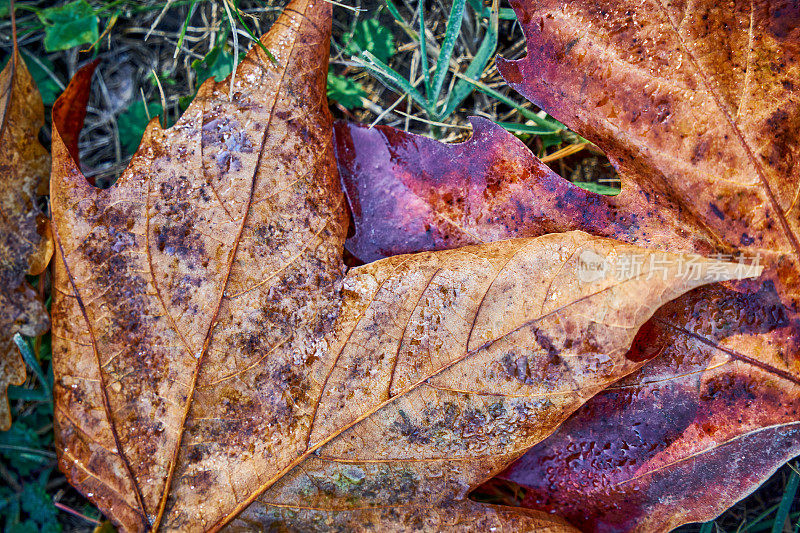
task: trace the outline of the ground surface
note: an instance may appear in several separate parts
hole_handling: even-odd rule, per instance
[[[160,114],[165,125],[173,124],[192,97],[199,83],[210,74],[221,77],[229,72],[235,57],[251,46],[250,34],[261,35],[276,17],[283,3],[254,1],[164,0],[102,2],[91,0],[87,14],[98,21],[96,46],[85,44],[49,52],[41,11],[66,2],[18,2],[19,44],[43,94],[48,113],[53,101],[79,67],[96,57],[100,58],[80,147],[83,169],[99,186],[108,187],[123,170],[137,146],[148,117]],[[505,85],[490,59],[478,80],[501,96],[472,92],[450,114],[435,117],[414,102],[376,80],[351,57],[359,46],[371,48],[377,56],[383,53],[389,65],[414,86],[420,83],[420,56],[417,35],[419,7],[423,8],[428,32],[428,47],[435,58],[445,34],[450,2],[427,0],[420,4],[399,0],[394,4],[403,21],[398,20],[384,0],[356,0],[347,7],[335,7],[334,34],[330,73],[334,76],[330,105],[336,118],[385,124],[451,142],[463,140],[469,135],[468,116],[477,115],[531,129],[533,125],[522,113],[537,110]],[[52,406],[46,401],[30,401],[31,392],[43,389],[33,371],[27,384],[12,393],[15,426],[0,439],[0,508],[0,524],[8,531],[91,531],[103,517],[70,486],[55,467],[55,452],[52,445]],[[567,131],[543,137],[521,133],[520,137],[539,157],[546,156],[552,169],[567,179],[619,189],[616,173],[600,151]],[[761,489],[711,524],[683,526],[683,531],[798,531],[800,504],[795,503],[785,529],[774,529],[774,514],[786,491],[792,471],[788,464],[776,473]],[[450,70],[464,73],[486,36],[488,22],[468,5],[450,63]],[[524,55],[524,39],[515,20],[499,20],[497,52],[508,59]],[[0,6],[0,58],[6,58],[11,48],[9,11]],[[45,337],[31,342],[44,373],[49,372],[49,339]],[[518,497],[511,488],[506,492],[482,495],[489,500],[513,503]],[[49,280],[44,276],[31,281],[47,292]],[[40,138],[49,147],[49,121]],[[457,79],[447,76],[443,96]],[[500,2],[501,11],[508,19],[507,2]]]

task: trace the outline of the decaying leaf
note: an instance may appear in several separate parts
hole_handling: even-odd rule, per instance
[[[652,4],[524,3],[515,6],[528,36],[528,57],[518,62],[499,62],[501,71],[517,90],[606,151],[623,176],[623,193],[611,198],[590,194],[557,178],[509,135],[498,128],[476,122],[473,140],[449,147],[400,132],[340,125],[337,130],[337,156],[358,229],[349,244],[355,255],[385,254],[447,247],[449,242],[477,242],[489,238],[575,229],[657,248],[713,254],[743,254],[768,265],[768,273],[758,281],[701,289],[663,308],[642,332],[641,349],[660,357],[613,389],[592,400],[561,429],[503,475],[534,488],[529,505],[558,512],[587,529],[665,530],[685,522],[708,520],[751,491],[788,458],[800,452],[800,363],[798,359],[797,215],[799,110],[795,87],[800,84],[797,6],[761,3],[725,10],[709,2],[681,8]],[[363,184],[379,178],[399,199],[375,196]],[[398,223],[410,229],[410,237],[401,237],[389,228]],[[368,217],[382,209],[383,225]],[[693,500],[676,507],[691,493]]]
[[[559,429],[500,477],[525,485],[529,490],[527,505],[560,513],[587,529],[635,527],[645,530],[712,518],[754,489],[782,463],[799,452],[797,395],[790,389],[797,375],[763,365],[756,350],[738,354],[719,344],[730,337],[772,334],[779,338],[794,339],[798,321],[778,296],[773,280],[698,289],[666,306],[640,331],[636,351],[656,359],[620,384],[600,393]],[[597,234],[656,246],[704,249],[705,243],[671,225],[681,211],[657,210],[645,212],[628,208],[643,192],[626,186],[618,197],[597,196],[567,182],[549,170],[509,133],[480,119],[473,119],[474,137],[461,145],[444,145],[430,139],[387,128],[337,124],[336,149],[343,182],[351,200],[357,230],[347,245],[355,255],[445,248],[451,244],[583,228]],[[381,179],[394,195],[378,195],[362,184]],[[697,498],[686,505],[687,493]]]
[[[446,145],[429,138],[386,126],[371,126],[341,121],[334,124],[336,158],[342,185],[353,215],[354,233],[346,242],[347,250],[357,258],[366,262],[405,253],[452,248],[514,237],[536,236],[548,233],[546,228],[535,224],[540,220],[547,224],[553,224],[548,220],[529,215],[536,202],[535,191],[528,183],[536,181],[532,174],[546,178],[552,176],[554,183],[565,182],[531,154],[526,146],[486,119],[472,117],[470,121],[473,127],[473,138],[457,145]]]
[[[664,363],[667,377],[693,371],[692,361],[704,357],[709,370],[688,384],[676,379],[674,388],[698,400],[698,410],[678,423],[687,425],[678,437],[669,435],[625,484],[612,481],[618,473],[605,471],[615,505],[648,494],[636,527],[646,531],[714,517],[724,506],[749,493],[783,461],[800,452],[800,363],[797,307],[800,297],[798,278],[799,243],[800,139],[800,5],[792,2],[737,2],[724,6],[709,0],[686,5],[651,2],[519,2],[514,5],[526,34],[528,55],[521,61],[498,63],[502,74],[517,90],[602,148],[618,166],[626,187],[634,181],[651,199],[651,209],[680,210],[675,233],[701,235],[723,253],[741,253],[760,257],[768,267],[762,283],[754,287],[750,283],[691,305],[691,301],[660,318],[654,341],[678,352]],[[697,499],[678,513],[671,503],[691,476],[697,478]],[[606,503],[603,489],[579,497],[594,504],[585,513],[590,521],[601,520]],[[660,386],[644,383],[639,395],[657,397]]]
[[[341,261],[348,217],[336,173],[325,87],[331,19],[329,2],[294,0],[263,41],[276,61],[254,46],[229,82],[206,81],[177,125],[165,131],[153,120],[129,167],[112,189],[94,189],[83,177],[63,141],[67,125],[54,122],[51,192],[56,248],[53,307],[56,434],[60,466],[72,483],[120,526],[132,530],[247,528],[401,530],[431,526],[466,530],[478,521],[490,528],[510,524],[570,531],[563,521],[532,511],[470,503],[467,493],[544,437],[595,393],[644,364],[625,356],[637,330],[664,302],[709,281],[738,278],[758,272],[696,256],[669,254],[573,232],[386,259],[346,272]],[[647,258],[642,272],[632,273],[620,268],[635,255]]]
[[[779,378],[743,361],[725,360],[714,346],[703,347],[692,338],[690,331],[721,344],[730,333],[768,331],[780,326],[786,315],[773,290],[733,291],[720,285],[696,290],[659,310],[657,317],[640,329],[642,348],[661,354],[641,369],[590,400],[552,435],[498,476],[526,487],[523,505],[557,512],[585,531],[663,531],[684,523],[710,520],[758,487],[776,468],[796,455],[800,449],[798,430],[800,396],[788,394],[774,384]],[[681,324],[684,330],[678,334],[673,325]]]
[[[638,240],[657,247],[671,247],[675,238],[685,238],[685,248],[702,254],[714,251],[712,245],[698,241],[694,233],[677,237],[674,230],[681,212],[669,209],[647,211],[648,197],[640,190],[628,186],[616,197],[601,196],[572,185],[535,157],[523,143],[499,126],[484,118],[472,117],[473,135],[467,141],[457,144],[444,144],[429,138],[386,126],[369,126],[339,121],[334,126],[336,159],[343,187],[353,214],[355,232],[346,242],[347,250],[362,261],[370,261],[398,254],[437,250],[516,237],[528,237],[579,229],[594,234],[634,242]]]
[[[61,141],[64,145],[75,163],[79,166],[79,151],[78,147],[79,135],[85,119],[88,101],[90,96],[91,82],[94,72],[100,60],[96,59],[85,67],[76,72],[69,83],[68,90],[63,93],[58,100],[58,105],[54,105],[52,112],[53,122],[59,125]]]
[[[594,278],[593,260],[606,257],[605,271],[616,272],[628,259],[644,250],[575,232],[385,259],[353,270],[344,281],[345,301],[330,344],[336,360],[331,370],[319,376],[325,386],[314,414],[309,442],[316,451],[261,496],[244,515],[244,519],[260,518],[267,526],[283,518],[284,508],[298,505],[325,513],[363,508],[393,507],[398,521],[408,529],[418,518],[419,510],[447,502],[464,501],[469,490],[523,450],[546,436],[573,410],[612,381],[615,374],[626,374],[644,363],[623,357],[633,338],[639,319],[651,314],[659,304],[646,304],[671,298],[676,292],[663,286],[663,275],[647,272],[621,283],[614,276]],[[678,277],[679,259],[659,253],[657,263],[672,264],[666,278]],[[703,268],[715,269],[714,263],[705,262]],[[687,289],[685,277],[678,292]]]
[[[45,233],[47,227],[36,201],[36,191],[39,184],[47,179],[50,160],[48,153],[37,140],[39,131],[44,124],[44,109],[40,94],[19,53],[14,38],[14,48],[10,59],[0,74],[0,430],[8,430],[11,421],[6,395],[8,384],[23,384],[25,377],[25,366],[12,339],[16,332],[33,337],[45,332],[49,326],[47,312],[36,293],[25,281],[25,274],[39,274],[46,268],[53,250],[51,239],[40,237],[37,227]]]

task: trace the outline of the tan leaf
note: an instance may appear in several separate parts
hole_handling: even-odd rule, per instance
[[[385,508],[338,511],[310,509],[295,510],[278,508],[258,509],[253,506],[234,521],[226,530],[232,532],[246,532],[264,530],[274,527],[281,531],[345,531],[357,533],[372,531],[384,533],[402,533],[410,531],[484,532],[533,531],[540,533],[579,533],[577,529],[561,518],[546,513],[511,507],[485,505],[470,501],[464,501],[431,507]]]
[[[653,251],[575,232],[386,259],[345,273],[342,260],[347,218],[334,162],[325,88],[331,19],[330,4],[317,0],[294,0],[262,42],[276,58],[275,63],[256,45],[237,69],[233,84],[206,82],[177,125],[165,131],[152,121],[131,164],[113,188],[99,191],[86,182],[61,138],[61,124],[54,122],[51,193],[57,253],[53,299],[56,432],[60,466],[72,483],[124,529],[217,530],[243,513],[237,524],[304,530],[369,521],[375,529],[431,524],[464,529],[474,519],[490,525],[538,524],[537,515],[468,503],[466,493],[546,436],[593,394],[644,364],[624,357],[638,328],[666,301],[707,282],[742,277],[737,265]],[[619,274],[635,256],[643,263],[640,275]]]
[[[796,2],[734,1],[724,5],[712,0],[683,3],[624,1],[518,1],[514,2],[527,39],[527,57],[517,61],[497,61],[506,80],[528,98],[604,150],[619,169],[623,183],[622,192],[608,207],[635,219],[628,233],[636,242],[682,251],[708,249],[723,253],[759,256],[766,269],[759,283],[744,283],[722,293],[713,291],[693,309],[691,299],[657,318],[652,343],[664,347],[664,354],[650,374],[638,379],[635,387],[598,403],[598,410],[634,415],[654,403],[648,399],[668,394],[683,395],[684,413],[673,418],[681,427],[660,438],[647,437],[655,446],[635,459],[636,468],[592,473],[576,499],[573,478],[559,486],[538,487],[559,501],[554,507],[573,507],[576,523],[588,529],[617,528],[619,512],[638,531],[666,530],[686,522],[710,520],[732,502],[747,495],[787,459],[800,451],[800,317],[797,312],[800,301],[800,98],[800,6]],[[654,213],[673,220],[670,226],[648,232]],[[591,441],[597,451],[606,444],[587,435],[570,435],[571,442]],[[674,500],[697,491],[680,511],[675,509]],[[625,392],[635,394],[643,403],[624,403]],[[568,460],[547,468],[564,472]],[[612,464],[602,459],[587,458],[598,466]],[[700,491],[686,488],[691,475]],[[553,457],[544,445],[540,458]]]
[[[27,273],[39,274],[45,269],[53,250],[52,240],[41,237],[37,231],[37,223],[44,230],[46,225],[36,201],[36,190],[39,184],[47,179],[50,162],[49,154],[37,140],[39,131],[44,124],[44,109],[40,94],[17,49],[15,40],[13,54],[0,74],[0,430],[8,430],[11,420],[6,395],[8,384],[21,385],[25,379],[25,366],[12,339],[15,333],[31,336],[35,336],[45,332],[49,325],[47,313],[36,293],[24,280]]]
[[[781,465],[800,452],[800,393],[795,344],[800,326],[797,312],[781,298],[773,271],[756,280],[700,288],[662,307],[637,335],[630,357],[641,361],[659,355],[640,370],[592,398],[548,439],[538,444],[499,477],[525,487],[524,505],[557,513],[586,530],[668,530],[684,523],[710,520],[754,490]],[[448,144],[388,127],[340,123],[335,126],[337,161],[356,226],[346,245],[351,253],[363,258],[444,248],[496,239],[578,229],[636,244],[676,250],[708,250],[686,209],[661,205],[663,197],[638,189],[625,173],[622,194],[611,197],[587,192],[557,175],[540,162],[520,140],[486,119],[472,118],[473,137],[461,144]],[[775,367],[766,362],[777,355],[786,365]],[[729,244],[720,242],[717,253],[731,253]],[[504,490],[494,485],[487,494]],[[775,141],[792,145],[792,138]]]

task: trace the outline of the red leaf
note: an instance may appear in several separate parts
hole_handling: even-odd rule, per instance
[[[726,362],[712,346],[703,347],[691,333],[702,332],[717,343],[729,334],[744,335],[778,330],[796,336],[798,328],[797,319],[790,321],[771,284],[750,293],[732,291],[720,285],[702,288],[666,305],[639,333],[635,346],[653,349],[665,348],[663,353],[640,370],[593,398],[546,440],[530,450],[497,478],[514,482],[526,488],[523,506],[557,513],[586,531],[663,531],[684,523],[710,520],[759,485],[782,464],[800,452],[800,397],[779,393],[771,383],[780,378],[735,357]],[[734,331],[724,324],[739,321],[744,310],[747,314],[743,326]]]
[[[670,229],[677,223],[673,210],[655,210],[650,194],[630,184],[615,198],[589,192],[564,180],[534,156],[522,142],[499,126],[483,118],[472,117],[473,136],[463,143],[450,145],[386,126],[367,127],[360,124],[341,122],[335,124],[335,147],[339,171],[355,222],[355,233],[346,243],[347,250],[364,262],[399,254],[450,248],[508,238],[531,236],[576,229],[629,241],[645,240],[651,245],[673,245],[676,239],[684,239],[684,248],[707,253],[712,247],[688,231],[680,238]]]
[[[87,110],[87,104],[89,100],[92,76],[100,60],[96,59],[78,70],[71,80],[67,88],[54,104],[52,111],[52,118],[57,127],[62,140],[73,160],[79,165],[79,158],[78,141],[80,132],[83,126]]]
[[[533,493],[526,505],[562,514],[590,529],[666,529],[686,522],[710,519],[763,482],[780,464],[800,452],[798,378],[790,363],[776,366],[765,354],[765,348],[796,357],[798,318],[780,291],[781,275],[774,270],[758,282],[697,290],[661,310],[641,331],[628,357],[637,360],[659,357],[615,389],[599,394],[550,439],[536,446],[503,477],[532,487]],[[576,229],[654,247],[691,250],[707,254],[731,251],[722,243],[713,241],[700,219],[687,216],[685,209],[652,188],[643,189],[627,178],[621,194],[613,198],[593,194],[568,183],[539,162],[518,139],[485,120],[472,119],[475,134],[466,143],[450,145],[389,128],[338,124],[336,142],[340,173],[355,216],[356,234],[347,242],[351,252],[365,260],[396,254],[453,247],[461,244]],[[632,430],[639,440],[636,450],[624,452],[615,464],[606,455],[629,441]],[[588,447],[579,463],[564,447],[573,441]],[[525,470],[540,462],[552,475],[543,479],[539,468],[526,475]],[[681,504],[688,493],[696,496],[695,502]],[[621,165],[631,173],[635,164]],[[641,434],[642,423],[650,429]]]

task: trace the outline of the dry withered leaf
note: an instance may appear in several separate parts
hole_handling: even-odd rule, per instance
[[[640,339],[642,352],[662,355],[617,388],[601,394],[503,476],[534,488],[529,505],[559,512],[588,529],[667,529],[684,522],[708,520],[754,489],[784,461],[800,452],[800,425],[797,296],[797,131],[800,125],[795,88],[798,84],[798,6],[760,3],[726,11],[709,2],[682,8],[652,4],[520,2],[515,6],[529,38],[527,58],[517,62],[499,62],[502,73],[523,94],[605,150],[620,169],[624,183],[621,195],[605,199],[561,181],[501,129],[481,125],[467,144],[447,147],[404,133],[339,125],[336,154],[358,227],[350,248],[380,253],[440,248],[455,240],[474,243],[507,230],[506,236],[578,229],[664,249],[759,256],[770,270],[759,282],[701,289],[661,310]],[[422,215],[405,240],[369,219],[372,210],[395,211],[383,227]],[[397,202],[364,194],[364,182],[379,178],[413,201]],[[478,155],[475,167],[460,159],[467,152]],[[671,398],[671,416],[665,416],[663,398]],[[466,180],[457,176],[458,165],[467,167]],[[366,163],[384,169],[378,177]],[[690,493],[693,501],[676,507]],[[438,152],[437,164],[426,158]]]
[[[672,244],[672,236],[646,235],[647,240],[666,241],[674,248],[700,248],[704,242],[716,250],[757,255],[768,265],[788,306],[797,302],[798,219],[797,134],[800,130],[800,106],[794,89],[800,81],[800,28],[793,24],[800,15],[800,6],[777,2],[735,2],[731,9],[723,9],[707,0],[687,6],[617,2],[575,2],[565,6],[556,2],[514,2],[527,37],[527,56],[520,61],[497,60],[501,72],[513,87],[596,142],[619,168],[626,188],[643,190],[648,200],[647,209],[622,195],[613,207],[631,211],[647,221],[654,210],[681,212],[671,233],[690,236]],[[788,346],[783,357],[773,354],[779,367],[797,369],[794,346]]]
[[[621,204],[646,219],[654,209],[679,211],[674,249],[686,249],[685,236],[715,244],[716,251],[760,256],[768,271],[759,285],[746,283],[694,303],[689,300],[660,318],[652,342],[671,352],[654,375],[679,377],[662,385],[644,382],[632,391],[644,402],[658,397],[663,388],[686,399],[681,432],[654,434],[653,449],[631,453],[640,464],[634,471],[607,469],[593,481],[585,480],[580,502],[591,502],[588,510],[574,512],[600,529],[614,527],[604,522],[605,511],[616,506],[638,509],[630,528],[646,531],[712,518],[726,506],[750,492],[788,458],[800,452],[800,360],[798,260],[800,138],[800,24],[800,4],[789,2],[737,2],[724,6],[708,0],[689,5],[630,2],[522,2],[514,3],[527,38],[527,56],[519,61],[497,64],[510,85],[602,148],[618,166],[626,188],[633,182],[651,198],[649,211]],[[700,488],[693,502],[677,511],[671,504],[693,477]],[[602,452],[595,450],[578,457],[602,465]],[[708,369],[699,376],[680,376],[697,371],[696,359],[703,360]],[[572,441],[581,447],[595,440],[575,435]],[[562,455],[554,470],[570,468]],[[644,499],[641,507],[627,504]],[[541,458],[554,455],[543,449]]]
[[[285,510],[300,503],[323,527],[332,514],[348,511],[392,507],[400,529],[413,529],[421,508],[428,512],[443,503],[463,503],[471,487],[552,431],[569,413],[608,384],[614,373],[626,374],[644,363],[622,357],[636,332],[629,314],[648,315],[656,308],[644,303],[668,298],[675,293],[645,275],[621,284],[611,277],[580,283],[582,265],[593,258],[606,257],[613,271],[640,249],[574,232],[386,259],[354,269],[345,280],[345,302],[330,343],[336,361],[332,369],[318,376],[325,383],[308,442],[318,449],[257,499],[243,515],[245,521],[256,519],[270,526],[285,519]],[[356,512],[351,519],[358,525],[362,516]]]
[[[653,320],[639,330],[641,349],[661,354],[638,371],[594,397],[551,435],[497,477],[525,486],[523,505],[558,513],[585,531],[663,531],[684,523],[710,520],[760,485],[769,474],[798,453],[797,417],[800,412],[800,396],[786,396],[757,370],[750,371],[750,379],[743,379],[741,369],[732,369],[710,345],[703,349],[687,332],[700,332],[705,338],[721,342],[730,331],[729,322],[742,329],[741,308],[751,314],[745,319],[754,330],[768,331],[786,318],[779,302],[770,289],[745,293],[718,286],[696,290],[662,308]],[[676,335],[673,324],[682,323],[686,333]]]
[[[547,228],[534,224],[539,221],[555,226],[548,219],[531,216],[531,206],[536,204],[535,190],[528,185],[540,178],[553,177],[554,183],[565,183],[531,154],[526,146],[486,119],[472,117],[470,121],[473,127],[473,135],[468,141],[455,145],[446,145],[429,138],[386,126],[369,127],[365,125],[341,121],[334,124],[334,145],[341,182],[353,215],[354,234],[346,240],[346,249],[360,260],[367,262],[400,254],[445,249],[515,237],[537,236],[548,233]]]
[[[46,267],[52,254],[52,240],[40,237],[37,227],[47,228],[37,203],[36,189],[48,177],[50,161],[49,154],[37,140],[39,131],[44,124],[44,108],[40,94],[17,49],[14,37],[14,49],[8,62],[0,74],[0,430],[8,430],[11,420],[6,395],[8,384],[21,385],[25,379],[25,365],[12,339],[15,333],[32,336],[44,333],[50,325],[47,312],[36,293],[26,282],[25,274],[40,274]]]
[[[533,511],[478,505],[466,500],[467,492],[549,433],[590,396],[644,363],[624,357],[637,329],[664,302],[710,280],[740,277],[739,266],[696,258],[694,275],[685,275],[687,256],[665,254],[575,232],[388,259],[344,273],[342,259],[347,217],[335,169],[325,85],[331,18],[329,2],[294,0],[262,42],[277,57],[276,65],[256,46],[237,69],[234,84],[207,82],[176,126],[164,132],[153,120],[132,163],[114,187],[101,191],[86,183],[61,136],[63,124],[54,123],[51,193],[57,252],[53,299],[56,432],[60,466],[73,484],[125,529],[218,529],[232,522],[237,527],[401,529],[436,524],[466,530],[478,519],[488,526],[511,523],[566,531],[564,522]],[[618,278],[616,268],[634,253],[654,258],[640,276]]]
[[[500,477],[525,485],[530,490],[526,503],[535,508],[553,510],[590,530],[638,525],[642,530],[710,519],[750,492],[799,449],[797,394],[773,384],[775,380],[796,380],[796,376],[761,364],[757,351],[742,353],[727,351],[719,343],[729,337],[769,333],[788,339],[794,338],[798,321],[779,299],[773,281],[761,281],[729,287],[701,288],[659,310],[639,335],[638,353],[659,357],[619,385],[600,393],[566,423]],[[385,254],[447,247],[451,244],[582,228],[593,233],[664,248],[707,250],[709,245],[678,225],[680,210],[637,210],[629,206],[646,199],[641,191],[627,185],[618,197],[599,196],[566,182],[537,160],[518,140],[498,127],[476,118],[473,138],[464,144],[450,145],[389,128],[368,129],[354,124],[337,124],[336,149],[342,179],[352,205],[357,231],[348,243],[351,252]],[[392,194],[380,195],[363,184],[381,180]],[[684,504],[689,493],[697,500]],[[699,489],[714,485],[713,492]]]
[[[777,379],[796,380],[795,376],[762,365],[756,356],[727,351],[718,344],[727,337],[775,332],[793,339],[798,322],[778,297],[773,281],[701,288],[665,306],[640,330],[630,358],[643,359],[659,356],[642,369],[594,397],[550,437],[499,476],[527,487],[526,505],[563,514],[585,529],[651,529],[711,518],[747,494],[800,449],[798,396],[771,386],[772,379],[742,379],[743,367],[752,366],[754,376],[774,373]],[[618,197],[597,196],[567,182],[538,160],[511,134],[483,119],[473,119],[474,136],[466,143],[449,145],[388,127],[369,128],[349,123],[337,123],[335,145],[341,178],[353,209],[356,231],[346,245],[358,257],[440,249],[460,244],[581,228],[592,233],[663,248],[707,250],[709,245],[679,225],[680,209],[639,209],[630,206],[647,204],[647,194],[628,183]],[[366,185],[379,182],[384,195]]]
[[[70,80],[68,88],[58,100],[58,104],[52,108],[52,120],[59,125],[60,138],[76,165],[80,165],[78,144],[80,132],[83,126],[90,94],[92,77],[100,59],[95,60],[79,70]]]
[[[666,305],[639,332],[632,359],[658,357],[637,372],[594,397],[550,437],[499,476],[527,487],[526,505],[557,512],[589,530],[634,528],[645,530],[712,518],[760,484],[776,467],[798,453],[798,398],[770,387],[770,380],[741,380],[741,369],[729,365],[741,354],[721,352],[718,343],[731,335],[756,335],[781,329],[788,338],[795,334],[789,312],[779,300],[773,283],[757,283],[701,288]],[[473,119],[474,137],[463,144],[449,145],[387,127],[368,128],[355,124],[337,123],[335,148],[343,183],[352,204],[356,230],[347,245],[357,257],[447,248],[452,245],[581,228],[592,233],[662,247],[695,245],[695,234],[676,231],[674,224],[680,211],[656,210],[645,215],[628,207],[642,192],[626,186],[620,197],[599,196],[566,182],[534,157],[524,145],[504,130],[481,119]],[[387,193],[383,195],[365,185],[377,181]],[[757,373],[759,361],[743,359]]]
[[[445,249],[509,238],[537,236],[552,232],[579,230],[632,242],[641,241],[657,247],[671,246],[676,237],[675,230],[680,211],[669,209],[645,211],[649,198],[640,190],[628,185],[619,196],[610,197],[593,194],[566,181],[535,157],[521,141],[499,126],[484,118],[472,117],[473,135],[464,143],[448,144],[386,126],[367,127],[361,124],[340,121],[334,124],[336,159],[343,187],[352,211],[355,228],[354,234],[346,242],[347,250],[363,262],[399,254]],[[712,247],[696,241],[695,234],[686,234],[686,248],[699,253],[713,251]]]

